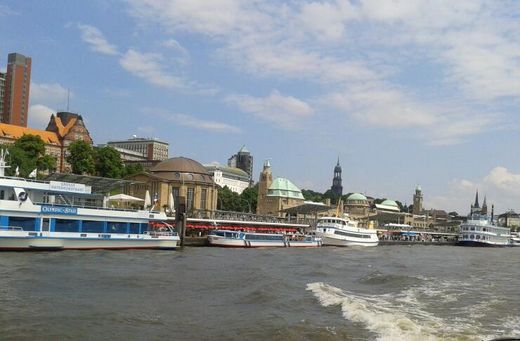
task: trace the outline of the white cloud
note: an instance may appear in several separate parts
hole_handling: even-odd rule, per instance
[[[238,127],[225,123],[202,119],[192,116],[184,114],[178,113],[174,113],[160,109],[156,109],[146,108],[142,110],[145,114],[153,116],[158,116],[171,122],[177,125],[183,126],[200,130],[208,131],[216,133],[230,133],[235,134],[243,131]]]
[[[51,109],[45,105],[37,104],[29,106],[29,114],[28,112],[29,119],[28,126],[37,129],[45,129],[49,122],[51,115],[56,113],[56,111]]]
[[[79,23],[77,26],[81,32],[81,36],[83,40],[90,46],[93,51],[108,55],[117,55],[118,51],[116,46],[108,42],[101,31],[97,28],[93,26]]]
[[[182,80],[170,74],[169,74],[165,66],[164,59],[162,55],[158,53],[142,53],[133,49],[129,49],[121,58],[119,62],[123,68],[136,76],[141,78],[154,85],[167,88],[179,87],[183,87]]]
[[[69,91],[61,85],[57,83],[41,83],[31,82],[30,95],[30,99],[32,103],[41,103],[57,107],[65,107],[67,103],[67,99],[69,95]],[[74,98],[74,93],[70,91],[70,98]]]
[[[287,3],[231,0],[205,1],[127,0],[133,16],[144,22],[159,24],[168,32],[186,32],[201,35],[217,46],[216,55],[219,61],[259,78],[269,77],[281,81],[299,80],[321,86],[320,97],[328,99],[346,117],[366,125],[389,129],[401,128],[419,128],[415,135],[433,145],[447,145],[466,141],[469,137],[487,131],[491,123],[500,126],[503,115],[499,107],[504,99],[520,98],[520,32],[515,15],[520,15],[520,10],[514,1],[492,3],[479,0],[463,0],[457,1],[397,0],[382,2],[378,0],[291,2]],[[230,96],[243,110],[290,128],[295,121],[271,114],[259,101],[247,96]],[[400,82],[401,73],[406,75],[409,60],[439,69],[434,76],[435,86],[428,88],[429,93],[417,96],[422,90],[414,87],[429,75],[416,74],[411,81]],[[445,97],[447,93],[457,99],[455,103]],[[475,104],[484,102],[485,106]]]
[[[480,205],[486,196],[488,207],[494,204],[496,214],[512,209],[520,212],[520,174],[515,173],[502,166],[496,166],[486,175],[482,178],[475,181],[464,179],[455,179],[450,182],[445,193],[441,195],[435,195],[430,197],[425,194],[425,202],[428,207],[457,210],[459,214],[468,214],[470,206],[473,202],[477,189],[479,193]]]
[[[311,106],[305,102],[294,97],[281,95],[278,91],[274,90],[269,96],[261,98],[244,95],[235,95],[227,97],[227,102],[237,105],[241,110],[252,114],[257,118],[271,122],[285,129],[294,129],[301,125],[303,120],[309,117],[313,114],[313,110]]]
[[[247,29],[248,26],[259,23],[257,11],[251,10],[255,6],[254,2],[248,2],[233,0],[215,0],[211,1],[199,0],[192,0],[188,1],[180,0],[127,0],[131,7],[131,13],[135,16],[144,20],[150,20],[160,23],[172,31],[186,31],[207,34],[213,36],[223,35],[227,34],[231,31]]]

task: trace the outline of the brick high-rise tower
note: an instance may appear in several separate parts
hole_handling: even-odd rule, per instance
[[[3,110],[0,122],[9,124],[27,127],[28,117],[31,67],[31,58],[17,53],[10,53],[8,56],[7,70],[5,76],[5,81],[3,105]]]

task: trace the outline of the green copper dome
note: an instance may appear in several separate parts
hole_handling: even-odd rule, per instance
[[[284,197],[305,200],[300,190],[292,182],[287,179],[283,178],[276,178],[271,185],[268,190],[267,196],[278,197]]]
[[[395,201],[388,199],[385,200],[380,204],[383,205],[397,207],[398,209],[398,205]]]
[[[347,201],[367,200],[367,199],[363,194],[359,193],[353,193],[347,197]]]

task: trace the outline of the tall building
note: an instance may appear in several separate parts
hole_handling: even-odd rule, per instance
[[[10,53],[8,57],[7,71],[6,71],[1,122],[18,126],[27,127],[30,87],[31,65],[31,58],[17,53]]]
[[[241,169],[247,173],[249,177],[249,181],[252,185],[253,181],[253,158],[249,151],[245,148],[245,144],[237,153],[231,156],[228,160],[228,166]]]
[[[339,198],[342,196],[342,189],[343,191],[342,182],[342,177],[341,179],[342,170],[339,161],[339,157],[337,163],[337,164],[334,169],[334,173],[332,185],[331,190],[334,197]]]
[[[5,80],[6,74],[1,72],[0,73],[0,121],[3,116],[3,104],[5,92]]]
[[[257,209],[257,214],[263,214],[266,210],[264,207],[264,203],[266,202],[266,198],[270,187],[273,181],[271,166],[269,160],[266,160],[264,163],[262,173],[261,171],[258,186]]]
[[[472,216],[475,213],[480,213],[481,211],[481,209],[479,204],[478,193],[478,189],[476,192],[475,201],[473,205],[471,205],[471,209],[470,211]]]
[[[415,190],[415,194],[413,196],[413,214],[418,215],[422,213],[423,211],[423,198],[422,191],[420,186],[417,186]]]
[[[133,138],[127,140],[113,141],[107,142],[107,145],[117,149],[121,149],[130,151],[138,153],[147,161],[163,161],[168,159],[169,149],[169,143],[161,141],[155,138],[139,138],[134,136]]]

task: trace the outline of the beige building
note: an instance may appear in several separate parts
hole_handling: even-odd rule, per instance
[[[281,211],[298,206],[303,204],[305,200],[300,190],[290,181],[284,178],[277,178],[273,181],[271,169],[269,161],[265,161],[263,169],[260,175],[257,206],[257,214],[264,215],[270,215],[282,217],[286,214]]]
[[[127,160],[124,158],[128,153],[132,158],[127,161],[163,161],[168,159],[169,148],[169,144],[154,138],[141,138],[135,137],[127,140],[115,141],[106,142],[108,146],[115,148],[121,152],[122,149],[130,152],[123,152],[122,154],[123,160]],[[139,155],[142,159],[138,160],[134,158]]]
[[[147,189],[150,194],[156,210],[161,210],[170,205],[170,192],[177,206],[184,204],[187,212],[192,212],[196,210],[206,211],[210,212],[216,210],[217,204],[217,187],[203,165],[196,161],[185,157],[176,157],[161,162],[148,171],[128,177],[127,179],[136,181],[140,183],[128,185],[124,188],[124,193],[140,198],[145,198]]]

